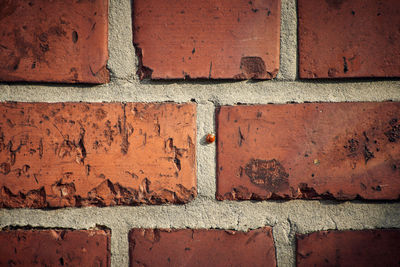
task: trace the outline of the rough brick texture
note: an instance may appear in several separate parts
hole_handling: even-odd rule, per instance
[[[217,199],[248,199],[291,198],[319,199],[323,198],[352,199],[358,198],[373,199],[399,199],[400,192],[400,103],[385,102],[381,103],[323,103],[221,107],[218,116],[218,164]]]
[[[298,0],[299,28],[298,32],[299,46],[299,73],[301,78],[328,78],[351,77],[400,77],[400,29],[400,0],[354,0],[350,1],[336,0]]]
[[[130,243],[130,266],[276,266],[274,242],[271,228],[267,227],[247,232],[243,232],[228,230],[193,230],[189,229],[177,230],[133,229],[130,233],[129,239]]]
[[[134,41],[140,61],[139,74],[140,78],[167,79],[200,78],[211,79],[270,79],[276,76],[279,66],[280,18],[280,0],[245,1],[235,0],[212,1],[182,0],[173,1],[153,0],[134,0],[133,5],[133,13]]]
[[[0,232],[0,266],[105,266],[110,266],[110,232],[101,230],[8,230],[4,230]]]
[[[36,208],[97,205],[101,206],[171,203],[184,203],[196,197],[196,169],[195,162],[196,118],[195,104],[93,103],[1,103],[0,111],[0,207],[32,207]]]
[[[364,230],[362,231],[345,231],[341,232],[335,231],[327,231],[317,232],[307,235],[297,235],[297,266],[389,266],[400,266],[400,230]]]
[[[0,6],[0,63],[0,81],[18,81],[82,83],[108,83],[109,77],[106,67],[108,56],[107,42],[108,38],[108,0],[80,1],[53,1],[50,5],[47,0],[2,0]]]

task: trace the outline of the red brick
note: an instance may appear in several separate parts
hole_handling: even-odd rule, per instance
[[[133,5],[133,10],[134,41],[140,61],[138,74],[140,78],[167,79],[203,78],[208,79],[271,79],[275,77],[278,71],[279,65],[280,19],[280,0],[247,1],[235,0],[209,1],[185,0],[172,1],[152,0],[134,0]]]
[[[247,199],[294,198],[317,199],[325,198],[350,199],[360,198],[371,199],[400,199],[400,103],[384,102],[382,103],[324,103],[221,107],[218,115],[218,164],[217,199]]]
[[[298,0],[299,26],[299,72],[301,78],[333,78],[356,77],[400,77],[400,71],[400,33],[399,29],[400,25],[400,2],[396,0],[379,1],[373,0],[356,0],[352,1],[334,0],[319,1],[315,0]]]
[[[196,196],[195,144],[196,140],[195,105],[191,104],[99,103],[1,103],[0,111],[0,207],[33,207],[37,208],[98,205],[102,206],[171,203],[186,203]]]
[[[5,231],[0,231],[0,266],[110,266],[110,232],[101,230],[7,230]]]
[[[227,230],[195,230],[187,229],[181,230],[135,229],[131,230],[129,237],[130,247],[130,266],[276,266],[275,251],[271,228],[268,227],[246,232]]]
[[[307,235],[297,235],[297,266],[398,266],[400,263],[400,230],[364,230],[362,231],[325,231],[317,232]]]
[[[50,4],[47,0],[2,0],[0,6],[0,63],[0,81],[19,81],[81,83],[104,83],[109,81],[109,76],[106,64],[108,57],[107,41],[108,37],[108,0],[74,1],[55,1]]]
[[[396,0],[355,0],[351,1],[335,0],[298,0],[299,29],[299,73],[301,78],[333,78],[356,77],[400,77],[400,72],[400,21],[400,1]]]

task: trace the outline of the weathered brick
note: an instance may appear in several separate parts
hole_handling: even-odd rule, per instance
[[[1,103],[0,111],[0,207],[33,207],[37,208],[98,205],[102,206],[170,203],[186,203],[197,195],[196,183],[195,146],[196,139],[195,104],[100,103]]]
[[[0,63],[0,81],[18,81],[82,83],[104,83],[109,81],[109,75],[106,66],[108,55],[107,41],[108,37],[108,0],[78,1],[55,1],[49,4],[47,0],[2,0],[0,6]]]
[[[102,230],[4,230],[0,232],[0,266],[110,266],[110,232]]]
[[[400,103],[390,102],[380,103],[324,103],[221,107],[218,115],[218,164],[217,199],[268,199],[272,198],[339,199],[399,199],[400,192]]]
[[[140,62],[138,74],[140,78],[169,79],[201,78],[208,79],[270,79],[275,77],[278,71],[279,65],[280,19],[280,0],[246,1],[236,0],[208,1],[186,0],[171,1],[153,0],[134,0],[133,5],[133,13],[134,41]]]
[[[226,230],[195,230],[187,229],[181,230],[135,229],[131,230],[129,237],[130,247],[130,266],[276,266],[275,251],[271,228],[267,227],[245,232]]]
[[[364,230],[362,231],[325,231],[317,232],[307,235],[297,235],[297,266],[398,266],[400,263],[400,230]]]
[[[400,30],[400,0],[354,0],[350,1],[336,0],[298,0],[299,32],[299,73],[301,78],[328,78],[351,77],[400,77]]]

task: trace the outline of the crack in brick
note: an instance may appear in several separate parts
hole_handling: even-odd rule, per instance
[[[67,156],[71,157],[72,155],[71,154],[75,153],[75,161],[79,164],[84,164],[84,161],[87,155],[87,154],[84,142],[85,129],[81,127],[80,130],[79,138],[77,142],[69,140],[69,136],[67,134],[66,136],[62,135],[64,139],[60,147],[56,146],[56,155],[57,155],[61,158],[63,158]]]
[[[126,103],[122,103],[123,111],[122,126],[119,119],[120,134],[122,135],[121,150],[122,154],[125,155],[126,155],[129,149],[130,142],[129,144],[128,138],[130,134],[127,128],[126,121]]]
[[[242,146],[242,144],[245,139],[241,131],[241,129],[242,128],[238,127],[239,141],[238,140],[239,146]]]
[[[173,152],[173,161],[177,170],[180,171],[181,171],[182,168],[181,163],[181,159],[183,156],[183,154],[187,152],[187,149],[185,149],[177,148],[174,144],[173,138],[169,138],[165,141],[164,148],[166,151],[167,152]],[[191,138],[190,141],[188,138],[189,146],[190,147]],[[178,176],[178,174],[176,171],[176,176]]]

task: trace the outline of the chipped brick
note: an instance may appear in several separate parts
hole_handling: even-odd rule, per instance
[[[171,203],[185,203],[196,197],[195,139],[196,141],[195,104],[91,103],[1,103],[0,108],[0,180],[0,207],[22,207],[43,208],[48,207],[129,205]]]

